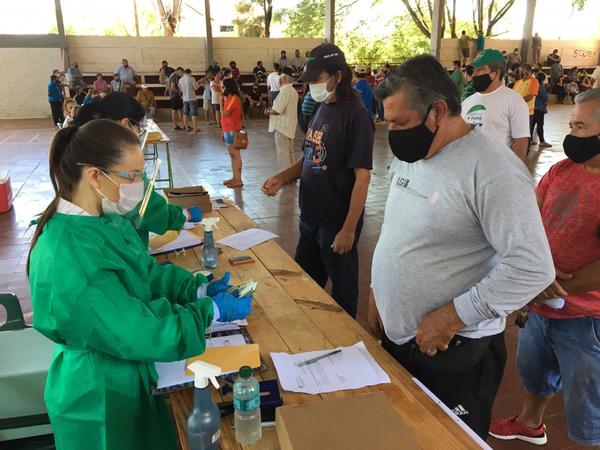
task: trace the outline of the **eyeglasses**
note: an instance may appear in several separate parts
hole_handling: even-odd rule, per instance
[[[138,181],[142,179],[144,172],[145,174],[145,169],[143,170],[120,171],[100,168],[99,169],[106,173],[112,173],[117,175],[130,181]],[[79,166],[92,167],[98,167],[91,164],[83,163],[75,163]]]

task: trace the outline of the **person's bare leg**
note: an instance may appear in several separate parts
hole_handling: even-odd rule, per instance
[[[543,422],[544,413],[553,395],[545,396],[539,396],[526,391],[524,402],[522,406],[521,411],[518,416],[519,422],[530,428],[538,428]]]
[[[205,116],[205,120],[206,124],[210,124],[210,110],[204,110]]]
[[[215,111],[215,119],[218,127],[219,125],[220,127],[221,119],[220,111]]]
[[[187,115],[183,115],[183,127],[187,132],[188,130],[188,117]]]
[[[172,110],[172,119],[174,128],[176,128],[178,127],[177,114],[177,110]]]
[[[235,185],[242,184],[242,180],[241,176],[242,172],[242,161],[241,157],[240,150],[233,147],[233,145],[229,145],[228,150],[231,158],[232,174],[232,180],[231,184]]]
[[[192,116],[192,124],[194,132],[198,132],[199,130],[197,124],[197,116]]]

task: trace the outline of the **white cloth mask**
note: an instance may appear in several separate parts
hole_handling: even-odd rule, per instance
[[[331,92],[327,90],[327,86],[328,82],[331,77],[325,82],[321,83],[314,83],[309,85],[310,94],[315,101],[319,103],[328,103],[331,99],[335,92],[336,91],[331,91]]]
[[[119,202],[114,202],[97,189],[96,190],[102,198],[102,209],[104,214],[114,214],[123,215],[128,213],[134,209],[142,200],[144,195],[144,181],[126,184],[118,184],[103,172],[101,173],[112,182],[119,187]]]

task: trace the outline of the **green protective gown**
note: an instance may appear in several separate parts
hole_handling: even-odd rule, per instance
[[[172,205],[167,202],[164,197],[154,190],[150,197],[146,211],[142,219],[139,216],[139,204],[134,210],[123,216],[127,219],[131,221],[146,248],[148,247],[149,239],[149,231],[158,234],[163,234],[170,230],[181,230],[186,220],[182,207],[177,205]]]
[[[205,330],[213,318],[212,300],[206,296],[197,300],[197,286],[206,282],[205,277],[196,277],[176,265],[159,265],[147,252],[129,221],[114,215],[99,217],[67,215],[56,213],[47,223],[31,254],[30,279],[34,317],[34,327],[57,344],[47,378],[45,398],[58,450],[168,450],[176,448],[176,437],[171,415],[163,400],[151,395],[151,384],[156,380],[155,361],[175,361],[202,353],[205,349]]]

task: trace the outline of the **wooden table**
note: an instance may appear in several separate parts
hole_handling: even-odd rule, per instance
[[[362,340],[371,354],[391,378],[392,383],[379,385],[356,390],[349,390],[317,395],[302,394],[281,390],[284,405],[298,404],[319,399],[362,394],[382,390],[423,449],[474,449],[480,447],[413,382],[409,373],[384,350],[379,343],[342,309],[335,302],[326,292],[307,275],[276,241],[268,241],[243,253],[226,247],[220,256],[216,276],[230,270],[234,284],[251,278],[258,282],[252,314],[248,318],[248,332],[255,342],[259,343],[261,356],[268,366],[267,371],[257,375],[258,379],[277,379],[277,374],[270,356],[270,352],[285,352],[296,353],[351,345]],[[233,206],[206,214],[220,217],[219,229],[215,230],[216,239],[257,226],[241,210]],[[170,400],[182,449],[188,450],[186,420],[193,403],[193,389],[188,389],[170,394]],[[241,449],[235,440],[231,417],[222,420],[221,449]],[[172,262],[192,270],[198,270],[200,251],[195,250],[182,257],[168,256]],[[275,429],[263,429],[263,439],[252,449],[278,449]],[[227,258],[241,254],[251,255],[256,263],[231,267]],[[222,397],[213,390],[216,401],[223,401]]]
[[[158,147],[159,144],[165,144],[166,158],[168,174],[168,178],[157,178],[155,183],[164,182],[168,182],[170,189],[174,186],[173,182],[172,169],[170,154],[170,139],[164,132],[151,118],[146,121],[146,127],[148,134],[152,132],[156,132],[160,134],[160,139],[151,138],[150,134],[146,139],[144,147],[152,146],[152,150],[151,153],[146,153],[145,148],[145,159],[155,161],[159,158]]]

